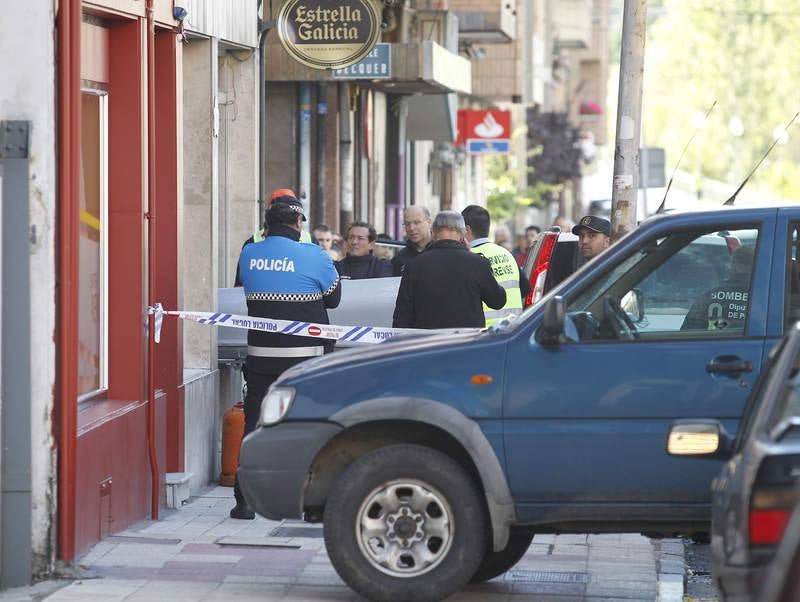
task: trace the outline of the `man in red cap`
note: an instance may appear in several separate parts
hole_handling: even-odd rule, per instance
[[[272,191],[269,204],[270,206],[278,200],[285,200],[292,199],[297,200],[296,193],[295,195],[294,191],[288,188],[282,188],[280,189],[276,189]]]

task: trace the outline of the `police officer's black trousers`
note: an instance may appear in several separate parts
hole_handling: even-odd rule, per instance
[[[263,399],[270,385],[278,378],[279,374],[265,374],[249,369],[247,375],[247,392],[244,402],[244,412],[245,416],[244,437],[255,429],[259,415]],[[244,504],[244,498],[239,487],[238,478],[238,474],[234,486],[234,494],[237,504]]]

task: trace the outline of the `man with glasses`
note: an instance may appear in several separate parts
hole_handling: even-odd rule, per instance
[[[421,253],[431,241],[432,236],[430,211],[424,206],[412,205],[404,210],[403,216],[407,242],[405,248],[398,252],[392,260],[393,272],[395,276],[401,276],[404,267],[407,262]]]

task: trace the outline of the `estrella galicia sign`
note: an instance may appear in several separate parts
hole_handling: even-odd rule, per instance
[[[370,53],[380,36],[381,13],[374,0],[287,0],[280,10],[277,21],[278,34],[284,48],[293,58],[310,67],[320,69],[342,68],[356,63]]]

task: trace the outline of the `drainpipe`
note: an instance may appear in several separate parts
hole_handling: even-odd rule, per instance
[[[407,154],[408,143],[407,138],[407,127],[408,105],[407,99],[404,97],[400,100],[398,112],[398,170],[397,177],[398,203],[401,211],[407,204],[408,177]]]
[[[258,213],[257,222],[260,228],[265,212],[265,203],[266,161],[265,150],[267,145],[266,134],[266,91],[265,68],[266,59],[265,55],[267,34],[274,24],[272,20],[268,21],[263,17],[259,21],[259,94],[258,98],[259,106],[259,130],[258,155],[259,159],[258,188]],[[262,0],[257,0],[258,5],[257,12],[262,11]]]
[[[55,437],[58,448],[57,520],[58,526],[57,557],[69,563],[75,558],[76,483],[78,339],[78,264],[80,181],[80,138],[81,128],[80,95],[80,46],[81,0],[61,0],[57,18],[58,36],[58,145],[57,262],[57,304],[55,336],[57,347],[55,417]]]
[[[154,0],[146,0],[147,38],[147,135],[148,145],[147,162],[148,184],[148,210],[146,215],[148,223],[148,303],[151,307],[155,305],[156,257],[156,241],[155,234],[156,208],[155,153],[156,149],[155,138],[155,47]],[[155,440],[155,327],[155,321],[151,318],[149,322],[147,379],[148,390],[147,436],[151,477],[151,519],[158,520],[160,505],[160,478]]]
[[[326,223],[325,198],[326,170],[327,144],[327,116],[328,112],[327,95],[327,84],[319,81],[317,89],[317,127],[316,152],[317,192],[313,202],[314,208],[313,214],[317,223]]]
[[[298,193],[304,209],[305,215],[309,216],[310,204],[310,187],[311,173],[310,168],[311,148],[311,126],[310,122],[311,118],[311,103],[310,84],[302,81],[299,85],[299,103],[300,107],[299,118],[299,188]]]
[[[339,132],[339,162],[340,172],[339,176],[340,188],[340,212],[338,229],[340,231],[352,222],[354,209],[354,187],[352,129],[352,114],[350,108],[350,85],[345,82],[339,82],[338,88]]]

